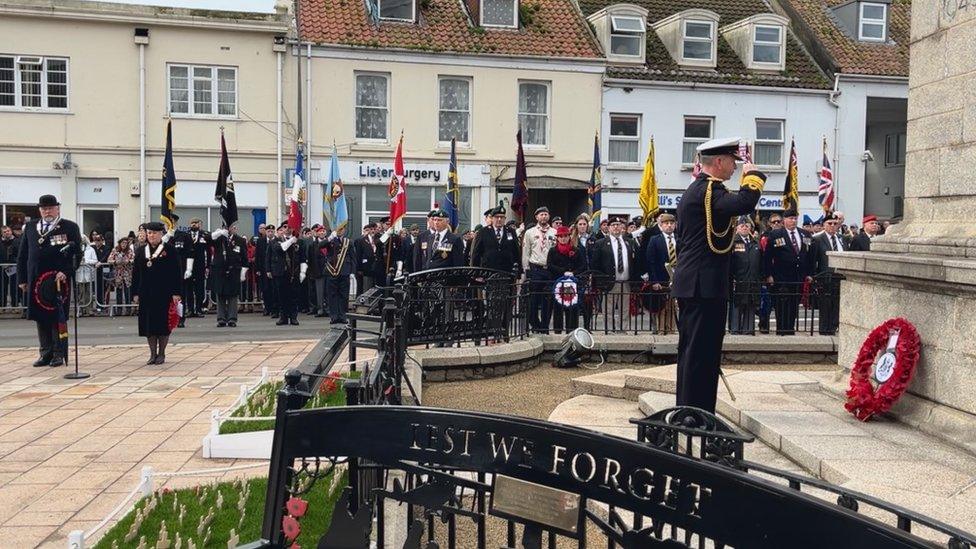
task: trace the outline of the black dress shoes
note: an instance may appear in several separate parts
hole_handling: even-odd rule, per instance
[[[65,363],[63,358],[57,355],[53,356],[49,364],[47,364],[51,367],[54,367],[63,366]]]
[[[277,320],[275,324],[278,326],[288,325],[288,319],[282,318],[281,318]]]
[[[33,363],[33,367],[42,367],[50,365],[51,361],[51,357],[40,357],[38,360]]]
[[[299,325],[299,320],[298,322],[297,318],[294,318],[290,319],[290,325],[297,326]]]

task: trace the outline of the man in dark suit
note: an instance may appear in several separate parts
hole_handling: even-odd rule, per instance
[[[59,201],[52,195],[42,195],[39,200],[40,221],[25,223],[17,258],[18,286],[22,292],[26,292],[27,318],[36,322],[39,345],[39,359],[33,363],[34,367],[49,366],[54,367],[63,365],[67,357],[58,350],[59,334],[57,309],[50,310],[41,306],[41,302],[35,295],[38,280],[53,278],[63,289],[67,286],[81,260],[82,254],[80,229],[74,222],[61,218]],[[53,305],[62,309],[63,316],[67,319],[69,303],[67,299],[64,303]]]
[[[863,219],[862,230],[853,238],[849,248],[852,251],[870,251],[871,243],[871,239],[878,234],[880,227],[876,216],[872,215],[866,215]]]
[[[276,317],[278,314],[278,309],[276,296],[277,292],[271,275],[269,262],[271,257],[269,253],[271,242],[276,238],[276,228],[273,224],[268,224],[258,240],[256,245],[255,258],[255,269],[259,269],[256,275],[260,281],[263,304],[263,316],[271,316]]]
[[[733,288],[730,315],[730,329],[733,334],[755,335],[755,312],[759,304],[762,275],[762,254],[759,243],[752,235],[752,224],[748,216],[740,216],[736,228],[736,235],[733,246],[731,264],[731,273]]]
[[[676,391],[676,405],[698,407],[714,413],[723,339],[727,314],[730,259],[734,239],[733,226],[736,217],[752,212],[759,200],[766,178],[752,163],[742,165],[743,177],[737,193],[728,192],[723,183],[735,172],[739,143],[739,138],[712,139],[698,147],[702,171],[683,194],[677,210],[677,238],[681,245],[679,260],[673,275],[672,296],[678,299],[679,317],[678,367]]]
[[[814,276],[817,298],[816,302],[820,312],[819,321],[819,334],[824,335],[833,335],[836,331],[839,324],[839,298],[840,282],[843,277],[829,266],[828,252],[841,252],[846,250],[842,236],[839,232],[840,221],[833,213],[829,212],[825,216],[822,232],[813,237],[813,244],[810,254],[811,272]]]
[[[463,259],[464,247],[460,237],[450,230],[447,213],[442,208],[436,208],[429,213],[433,224],[431,232],[420,242],[420,251],[422,266],[422,270],[463,266]]]
[[[214,244],[213,269],[213,293],[216,300],[217,317],[217,327],[236,327],[238,318],[238,302],[240,294],[241,284],[244,280],[249,266],[247,255],[247,244],[245,239],[237,234],[238,228],[236,222],[228,228],[222,228],[212,233],[211,237]]]
[[[8,294],[10,307],[17,307],[20,301],[20,292],[17,286],[17,273],[16,269],[21,239],[15,236],[12,229],[4,225],[0,229],[0,308],[7,307]]]
[[[669,264],[672,270],[676,265],[680,247],[674,234],[676,223],[674,215],[662,212],[657,221],[658,234],[650,238],[646,248],[646,260],[648,280],[654,293],[651,299],[658,300],[663,299],[664,303],[657,303],[653,309],[655,329],[658,333],[670,333],[674,331],[675,310],[669,292],[671,284],[671,274],[668,269]]]
[[[506,213],[504,208],[500,206],[490,211],[491,225],[483,228],[476,235],[471,253],[471,265],[475,267],[488,268],[518,274],[520,265],[521,252],[519,248],[518,239],[514,232],[505,226]]]
[[[791,335],[795,334],[800,299],[802,292],[803,282],[811,280],[809,276],[809,254],[812,238],[808,232],[797,227],[797,211],[791,210],[783,213],[784,227],[769,232],[764,257],[764,273],[767,283],[772,285],[771,290],[774,302],[777,326],[776,335]]]
[[[609,235],[595,244],[596,268],[604,277],[595,283],[609,294],[605,313],[610,317],[610,324],[614,330],[622,328],[629,317],[630,289],[631,282],[639,278],[636,257],[636,246],[633,240],[625,237],[626,216],[609,215]]]
[[[759,237],[760,251],[764,255],[769,242],[769,235],[771,231],[779,229],[783,226],[782,216],[776,212],[769,216],[767,228]],[[760,302],[759,321],[759,331],[763,334],[769,334],[770,319],[773,309],[771,306],[764,306]],[[760,287],[760,301],[763,293],[769,290],[764,287]],[[771,299],[768,295],[767,298]]]
[[[190,248],[188,252],[184,277],[184,303],[186,307],[185,313],[188,318],[197,317],[203,317],[206,310],[205,294],[207,271],[211,261],[210,249],[212,242],[209,234],[202,230],[202,219],[195,218],[190,221],[189,240]]]
[[[355,273],[357,285],[356,292],[357,297],[377,283],[375,282],[374,277],[378,255],[378,243],[375,239],[375,233],[378,226],[374,223],[368,223],[363,228],[362,236],[356,239],[353,243],[355,249],[357,260],[356,273]],[[380,281],[381,285],[385,281]]]
[[[311,313],[317,317],[326,317],[328,308],[326,294],[326,261],[327,257],[326,242],[326,231],[324,225],[316,224],[312,226],[313,235],[305,243],[305,255],[308,266],[307,275],[314,298]]]
[[[284,225],[278,228],[278,237],[269,244],[269,271],[274,279],[279,301],[279,318],[275,325],[299,325],[297,314],[298,291],[306,274],[301,266],[305,264],[304,251],[298,243],[298,238],[292,235],[290,226]]]
[[[356,255],[356,249],[350,240],[344,236],[345,227],[327,237],[327,244],[328,257],[326,267],[326,291],[331,325],[347,324],[347,318],[350,283],[350,276],[354,275],[359,261]]]

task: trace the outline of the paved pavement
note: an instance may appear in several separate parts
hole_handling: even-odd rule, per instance
[[[268,341],[292,339],[319,339],[329,328],[329,319],[299,314],[300,326],[275,326],[275,319],[263,316],[259,313],[241,313],[237,328],[216,328],[216,316],[212,314],[202,318],[187,319],[186,328],[178,329],[171,339],[172,343],[239,342]],[[79,344],[83,346],[100,345],[143,344],[146,340],[138,336],[137,317],[82,317],[78,319]],[[36,327],[32,321],[10,318],[0,318],[0,347],[13,347],[36,346]],[[69,323],[69,331],[74,335],[73,318]]]
[[[244,344],[173,345],[168,349],[166,365],[146,366],[143,347],[82,347],[79,354],[83,369],[94,375],[83,383],[61,379],[65,369],[33,368],[29,365],[36,353],[32,348],[0,349],[0,540],[3,547],[65,547],[67,534],[72,530],[93,528],[137,483],[143,466],[150,465],[159,471],[182,471],[214,468],[247,462],[202,459],[201,440],[208,430],[211,409],[229,405],[238,394],[240,384],[255,379],[264,365],[274,372],[296,364],[314,347],[314,340]],[[166,486],[178,487],[243,476],[267,474],[264,466],[246,470],[224,473],[219,477],[180,477],[169,480]],[[286,332],[268,329],[280,338]],[[293,327],[287,335],[298,335]]]

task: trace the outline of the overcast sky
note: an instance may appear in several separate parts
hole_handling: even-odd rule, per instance
[[[236,11],[259,12],[270,13],[274,11],[275,0],[108,0],[108,1],[120,3],[172,7],[180,7],[204,9],[212,9]]]

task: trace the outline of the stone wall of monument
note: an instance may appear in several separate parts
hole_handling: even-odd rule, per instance
[[[942,242],[925,242],[937,246],[976,248],[976,225],[973,221],[976,216],[976,141],[976,3],[971,0],[914,0],[912,6],[905,202],[905,222],[895,227],[880,251],[908,252],[904,245],[912,242],[909,237],[927,237],[950,240]],[[957,251],[953,255],[968,255]]]

